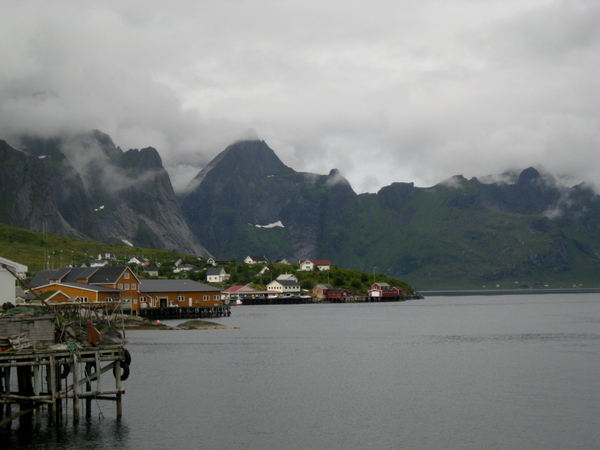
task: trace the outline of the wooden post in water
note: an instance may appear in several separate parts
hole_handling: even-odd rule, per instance
[[[99,352],[95,352],[95,357],[96,377],[96,390],[95,388],[96,396],[100,391],[101,393],[101,364]]]
[[[86,364],[85,368],[86,382],[86,392],[91,392],[92,388],[90,379],[91,373],[91,366],[90,364]],[[92,401],[91,396],[86,396],[86,417],[90,417],[91,415],[91,403]]]
[[[73,422],[75,423],[79,422],[80,418],[79,390],[78,386],[79,382],[79,366],[77,354],[73,352],[72,359],[72,371],[73,393]]]
[[[36,364],[33,367],[33,377],[34,393],[35,397],[40,395],[40,366]],[[36,425],[41,425],[41,406],[35,407],[35,421]]]
[[[120,392],[121,386],[121,361],[118,359],[114,361],[115,369],[115,380],[117,393],[116,396],[116,410],[117,420],[120,420],[122,416],[122,396]]]
[[[56,360],[54,356],[50,354],[49,361],[50,359],[49,381],[50,385],[51,403],[51,409],[52,407],[51,415],[51,419],[54,424],[58,423],[57,395],[56,386]]]
[[[6,393],[10,393],[10,384],[11,372],[11,368],[12,367],[9,366],[5,367],[5,375],[4,373],[5,381],[5,385]],[[12,405],[13,404],[9,403],[6,406],[6,416],[8,417],[11,415],[12,411]]]

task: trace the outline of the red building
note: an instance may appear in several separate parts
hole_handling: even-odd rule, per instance
[[[386,283],[376,283],[372,285],[372,289],[368,291],[368,296],[367,300],[373,302],[398,301],[404,300],[404,291],[397,287],[392,287]]]

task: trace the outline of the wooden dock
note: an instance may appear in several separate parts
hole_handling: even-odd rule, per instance
[[[300,304],[313,303],[312,298],[308,298],[297,296],[293,296],[289,297],[285,297],[267,298],[263,297],[251,298],[244,298],[242,301],[243,305],[281,305]]]
[[[69,401],[72,405],[72,416],[74,423],[80,420],[81,403],[85,401],[87,415],[91,414],[92,401],[107,400],[116,402],[116,415],[119,420],[122,414],[121,397],[125,392],[120,383],[129,377],[130,356],[123,346],[118,345],[101,347],[80,347],[74,343],[41,350],[24,350],[4,352],[0,353],[0,427],[26,414],[35,414],[36,423],[41,423],[42,408],[48,408],[48,418],[54,423],[60,423],[67,415]],[[18,406],[19,410],[13,413],[13,406]]]
[[[227,317],[231,315],[231,308],[228,304],[223,306],[201,307],[182,307],[178,306],[170,307],[146,308],[139,309],[134,313],[138,316],[153,320],[167,320],[205,318]]]

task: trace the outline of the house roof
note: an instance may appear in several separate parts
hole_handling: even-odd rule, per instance
[[[222,290],[205,284],[196,282],[192,280],[140,280],[139,293],[166,292],[219,292]]]
[[[50,284],[50,280],[55,279],[60,279],[63,277],[57,278],[53,275],[58,271],[52,270],[45,271],[38,271],[29,283],[29,286],[32,288],[45,285]],[[63,268],[59,270],[64,270]]]
[[[252,260],[256,262],[260,261],[264,262],[268,262],[267,258],[263,256],[257,255],[249,255],[248,257],[252,259]]]
[[[227,289],[222,292],[230,294],[235,293],[247,292],[249,293],[254,292],[258,292],[258,291],[251,287],[247,285],[234,285]]]
[[[349,292],[349,290],[348,289],[338,288],[334,288],[328,290],[327,294],[340,294],[345,292]]]
[[[207,260],[208,261],[213,261],[217,263],[229,263],[233,260],[231,258],[219,257],[212,257]]]
[[[287,274],[280,274],[277,278],[277,280],[284,280],[289,279],[298,281],[296,276],[297,275],[285,273]]]
[[[320,266],[327,265],[331,265],[331,261],[329,260],[313,260],[308,259],[306,260],[300,260],[300,264],[305,263],[303,262],[309,261],[313,263],[315,265]]]
[[[333,289],[333,286],[330,284],[318,284],[314,287],[316,288],[325,289],[323,290],[328,290]]]
[[[268,284],[270,285],[276,283],[280,284],[282,286],[299,286],[299,284],[297,281],[293,280],[281,280],[277,279]]]
[[[89,283],[107,284],[111,284],[116,283],[123,273],[127,270],[127,266],[110,266],[101,268],[95,273],[89,281]]]
[[[216,267],[211,267],[207,269],[207,276],[221,275],[221,274],[225,272],[226,271],[222,268]]]
[[[6,265],[9,269],[16,273],[23,273],[23,274],[28,271],[28,267],[27,266],[10,260],[5,258],[0,257],[0,269],[2,264]]]
[[[31,288],[49,284],[53,282],[72,283],[76,283],[80,280],[86,280],[90,284],[115,284],[127,268],[126,266],[109,266],[105,267],[99,267],[89,268],[85,267],[73,268],[65,268],[49,271],[41,271],[36,274],[30,283]],[[135,279],[135,274],[132,273]]]

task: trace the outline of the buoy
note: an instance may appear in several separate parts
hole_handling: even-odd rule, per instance
[[[67,378],[70,372],[70,365],[68,364],[60,364],[60,369],[61,367],[60,374],[60,378],[64,378],[63,379]]]
[[[156,323],[160,323],[160,320],[156,320]]]
[[[121,361],[124,361],[129,367],[131,364],[131,356],[130,352],[126,349],[124,349],[124,359]]]

